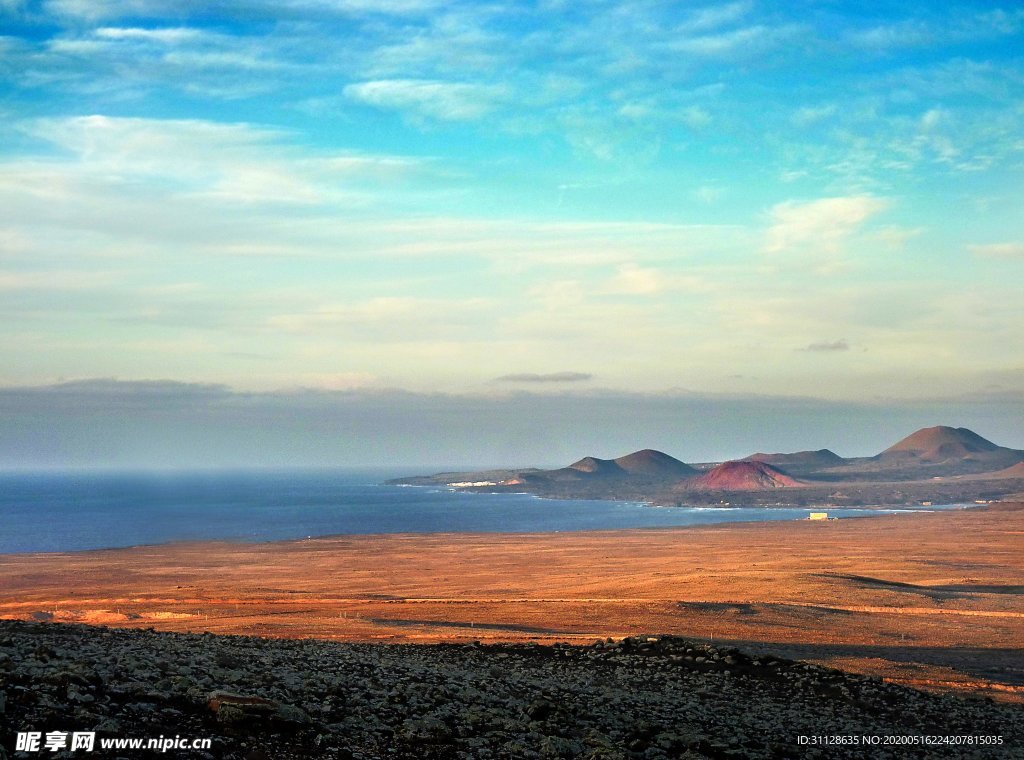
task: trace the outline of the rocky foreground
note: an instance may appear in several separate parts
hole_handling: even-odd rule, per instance
[[[637,637],[588,645],[371,645],[94,628],[87,626],[0,621],[0,739],[8,757],[153,757],[156,751],[100,750],[99,738],[176,736],[214,739],[209,751],[168,751],[163,757],[264,759],[269,758],[663,758],[1024,757],[1024,707],[932,694],[798,662],[744,653],[674,637]],[[96,750],[90,753],[14,752],[16,731],[97,731]],[[867,746],[865,737],[898,737],[901,742],[920,742],[924,736],[1000,737],[1001,744]],[[860,744],[820,746],[799,743],[799,737],[856,737]]]

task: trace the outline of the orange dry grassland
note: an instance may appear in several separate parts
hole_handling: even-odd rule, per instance
[[[599,637],[668,633],[765,650],[923,686],[972,690],[1003,699],[1024,700],[1024,504],[1005,504],[977,510],[817,522],[785,522],[629,531],[522,535],[474,534],[351,536],[265,544],[209,542],[60,554],[0,555],[0,617],[65,621],[167,630],[381,642],[496,641],[592,641]]]

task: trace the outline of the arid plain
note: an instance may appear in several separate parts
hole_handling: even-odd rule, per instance
[[[72,553],[0,556],[0,617],[89,623],[166,630],[380,642],[496,641],[592,641],[597,638],[669,633],[773,652],[923,687],[964,690],[1024,702],[1024,502],[948,512],[902,514],[836,521],[739,524],[667,529],[551,534],[460,534],[349,536],[263,544],[204,542]]]

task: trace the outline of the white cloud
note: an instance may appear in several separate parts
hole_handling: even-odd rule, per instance
[[[923,114],[920,120],[920,128],[925,131],[930,131],[935,129],[948,119],[948,114],[944,109],[938,108],[932,108]]]
[[[712,118],[708,111],[699,106],[689,106],[683,110],[680,115],[683,122],[689,127],[696,130],[703,129],[711,124]]]
[[[854,46],[879,50],[929,45],[935,42],[937,37],[936,32],[931,25],[922,21],[914,20],[878,26],[851,32],[847,38]]]
[[[793,114],[792,119],[793,123],[799,126],[805,126],[826,120],[835,115],[839,108],[833,103],[816,106],[805,106],[800,108]]]
[[[620,267],[617,275],[610,283],[610,292],[634,295],[645,295],[657,293],[665,287],[665,278],[659,270],[640,267],[634,264],[628,264]]]
[[[351,99],[381,108],[402,111],[417,117],[425,117],[446,121],[462,121],[479,119],[495,109],[505,96],[505,89],[499,86],[412,79],[389,79],[350,84],[344,88],[344,94]]]
[[[753,25],[716,34],[685,36],[672,42],[671,47],[677,51],[702,57],[715,58],[741,57],[745,58],[761,54],[780,45],[800,32],[800,27],[793,25],[774,27],[762,25]]]
[[[353,331],[360,340],[385,340],[399,342],[428,337],[437,338],[458,330],[460,326],[479,321],[489,301],[482,298],[472,298],[459,301],[400,296],[388,296],[344,303],[325,304],[309,311],[274,315],[267,320],[266,326],[273,329],[306,334],[321,331]]]
[[[85,291],[92,290],[104,285],[109,285],[117,280],[113,273],[89,271],[46,271],[14,272],[0,270],[0,291]]]
[[[94,115],[56,119],[42,119],[20,124],[21,131],[45,140],[74,156],[63,162],[21,163],[22,172],[41,181],[48,175],[62,174],[65,180],[54,183],[54,188],[71,188],[71,182],[93,183],[97,191],[103,187],[114,187],[130,179],[145,178],[151,187],[173,192],[177,196],[203,196],[247,203],[260,201],[308,204],[341,199],[353,202],[377,182],[390,184],[414,175],[431,163],[407,157],[348,154],[304,155],[289,144],[287,132],[245,123],[228,124],[199,120],[159,120]]]
[[[230,0],[220,4],[220,12],[229,17],[245,17],[257,14],[274,14],[278,17],[340,15],[418,15],[436,8],[441,0]],[[188,13],[190,5],[179,0],[48,0],[45,4],[47,11],[58,16],[77,18],[93,21],[101,19],[124,18],[161,18],[182,16]]]
[[[690,31],[703,31],[715,28],[735,22],[749,14],[752,8],[752,3],[747,0],[706,7],[694,11],[686,21],[680,27]]]
[[[167,44],[174,44],[201,39],[206,35],[202,30],[186,27],[176,27],[152,29],[133,27],[103,27],[95,30],[95,36],[104,39],[117,40],[152,41]]]
[[[98,2],[94,0],[48,0],[44,6],[49,13],[59,17],[70,17],[93,21],[105,18],[171,16],[180,15],[183,9],[177,8],[174,0],[105,0]]]
[[[615,275],[596,291],[600,295],[650,296],[667,293],[709,294],[720,288],[721,284],[710,279],[707,272],[701,272],[697,274],[686,274],[663,267],[643,266],[630,262],[619,266]]]
[[[212,159],[226,151],[235,152],[280,140],[284,133],[243,123],[223,123],[192,119],[184,120],[168,120],[114,117],[95,114],[86,116],[36,120],[22,124],[23,130],[76,153],[87,159],[99,156],[118,159],[136,164],[141,160],[155,160],[171,165],[195,155],[198,150],[205,159]]]
[[[724,197],[726,193],[725,189],[719,186],[711,185],[702,185],[693,192],[693,197],[703,203],[710,205],[717,203]]]
[[[874,230],[871,235],[871,238],[878,241],[892,249],[903,249],[909,241],[921,235],[925,231],[922,227],[912,228],[908,228],[896,226],[888,226]]]
[[[1003,243],[981,244],[968,245],[968,249],[972,255],[986,258],[1007,259],[1024,259],[1024,242],[1001,242]]]
[[[787,202],[774,206],[770,213],[771,225],[767,230],[764,251],[774,253],[804,248],[809,246],[826,253],[837,253],[846,239],[857,231],[867,220],[887,207],[886,201],[872,196],[854,196],[825,198],[805,203]]]
[[[945,18],[921,19],[908,19],[850,32],[846,39],[855,46],[883,52],[905,48],[982,40],[1019,33],[1024,25],[1024,11],[1018,10],[1008,12],[1000,9],[968,15],[951,5]]]

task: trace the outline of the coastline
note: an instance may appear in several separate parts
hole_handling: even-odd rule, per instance
[[[66,472],[54,478],[19,477],[0,501],[0,510],[7,518],[0,532],[0,555],[68,552],[198,541],[232,541],[262,543],[344,535],[419,534],[454,532],[495,533],[572,532],[686,526],[697,523],[783,521],[805,519],[811,511],[825,510],[841,518],[920,509],[922,504],[893,505],[880,502],[851,505],[793,503],[778,493],[771,503],[748,502],[748,493],[732,493],[732,503],[669,504],[652,500],[599,498],[563,498],[524,491],[508,492],[429,485],[403,486],[364,482],[353,478],[307,480],[299,494],[276,478],[266,483],[262,477],[230,475],[179,476],[166,480],[139,473],[96,476],[68,482]],[[965,502],[940,502],[929,510],[974,506]]]
[[[222,537],[174,539],[143,542],[125,545],[99,546],[79,549],[49,550],[0,551],[0,560],[6,557],[68,556],[89,553],[179,546],[214,545],[265,546],[357,537],[371,540],[394,536],[410,537],[445,536],[532,536],[566,534],[613,534],[634,532],[686,530],[739,525],[759,525],[772,523],[799,524],[810,520],[802,517],[731,520],[719,522],[655,525],[642,525],[630,527],[595,528],[589,527],[540,530],[414,530],[346,533],[334,532],[288,538],[260,538]],[[938,504],[928,506],[875,504],[852,507],[836,505],[801,506],[790,504],[756,506],[724,504],[696,505],[668,505],[636,500],[599,499],[589,500],[564,499],[523,492],[507,494],[526,496],[539,501],[603,501],[614,504],[647,508],[660,511],[686,510],[690,512],[710,512],[719,513],[747,510],[767,513],[774,510],[807,513],[818,511],[859,513],[828,519],[832,521],[960,511],[982,511],[999,503],[980,504],[972,503]],[[502,492],[476,492],[452,490],[470,495],[502,495]],[[424,486],[400,486],[413,488],[430,487]]]
[[[597,638],[663,633],[777,651],[832,666],[918,685],[982,690],[1004,699],[1024,695],[1024,670],[1018,665],[1024,644],[1024,504],[1016,503],[949,511],[875,516],[872,520],[762,522],[543,534],[477,533],[350,535],[268,543],[192,542],[55,554],[0,555],[0,617],[73,622],[168,631],[233,633],[280,638],[311,637],[352,642],[534,641],[592,641]]]

